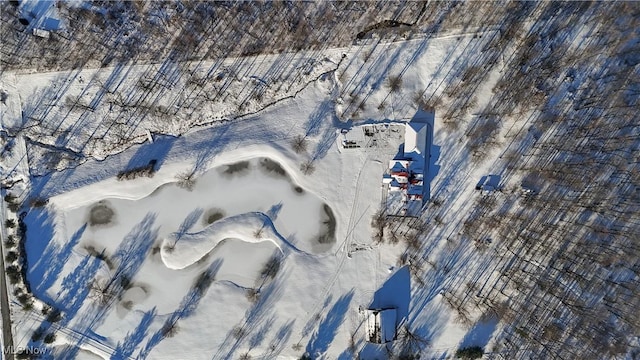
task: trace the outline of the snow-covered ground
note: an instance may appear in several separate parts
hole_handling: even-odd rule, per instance
[[[398,308],[398,320],[405,321],[428,342],[427,357],[451,355],[460,343],[487,345],[496,323],[470,329],[456,320],[441,292],[449,278],[427,271],[421,282],[409,277],[409,269],[398,265],[404,246],[373,243],[371,219],[382,203],[381,176],[400,145],[396,138],[374,148],[342,149],[338,144],[339,128],[352,126],[356,122],[395,122],[409,119],[417,112],[416,93],[425,100],[442,91],[440,84],[456,73],[464,52],[479,48],[495,31],[476,34],[358,46],[333,51],[334,58],[314,60],[298,86],[281,96],[295,94],[253,115],[190,131],[181,137],[155,137],[155,142],[131,146],[121,154],[101,146],[79,147],[97,131],[109,113],[105,105],[97,110],[102,115],[85,119],[86,127],[73,118],[43,128],[67,127],[61,148],[105,159],[87,161],[76,167],[31,178],[30,189],[37,196],[50,199],[46,207],[32,210],[26,215],[27,233],[28,278],[36,297],[64,311],[64,320],[51,326],[36,312],[16,312],[14,338],[23,346],[30,344],[31,333],[39,327],[52,326],[60,331],[51,349],[57,358],[235,359],[248,352],[253,358],[297,358],[306,352],[313,358],[350,359],[362,351],[362,356],[385,356],[383,347],[364,343],[366,317],[359,308],[392,306]],[[451,184],[470,189],[450,205],[453,212],[472,205],[473,185],[491,166],[479,167],[472,173],[453,173],[469,162],[457,139],[451,139],[437,116],[429,177],[434,198],[452,192]],[[57,83],[58,74],[10,75],[2,83],[18,91],[24,107],[36,106],[28,99],[44,99],[43,89],[52,84],[72,87],[78,103],[113,93],[78,85],[83,77],[90,84],[102,83],[103,74],[87,70],[70,84]],[[117,181],[118,172],[147,164],[157,160],[155,176]],[[430,258],[437,259],[452,252],[445,238],[429,238]],[[192,117],[224,119],[228,108],[200,107]],[[176,185],[177,175],[194,170],[197,178],[192,190]],[[297,134],[307,136],[307,151],[297,154],[290,145]],[[3,109],[3,115],[17,121],[19,103],[15,101]],[[392,90],[385,79],[399,74],[404,79],[399,90]],[[489,77],[484,97],[477,100],[479,109],[488,104],[493,77]],[[264,268],[275,257],[279,264],[276,274],[264,276]],[[66,142],[72,128],[82,128],[81,142]],[[32,154],[29,159],[35,173],[43,173],[40,159]],[[55,146],[55,131],[36,140]],[[299,166],[311,161],[316,170],[304,175]],[[238,75],[239,85],[254,78],[249,73]],[[102,304],[105,294],[96,293],[97,288],[115,291]],[[137,129],[149,128],[155,117],[146,118]],[[260,57],[262,67],[268,68],[268,59]],[[128,75],[135,66],[118,70]],[[64,105],[50,111],[65,112]],[[26,130],[32,137],[39,129]],[[466,256],[464,248],[455,255]]]
[[[88,157],[101,159],[124,150],[134,143],[145,142],[148,132],[175,135],[183,134],[193,127],[217,123],[254,113],[271,104],[294,96],[316,78],[337,68],[341,62],[341,50],[327,50],[324,58],[316,59],[304,52],[282,56],[271,55],[214,62],[168,63],[154,65],[137,65],[47,73],[9,73],[1,78],[2,87],[10,91],[7,101],[16,102],[21,101],[21,112],[9,114],[3,118],[3,126],[12,133],[20,132],[31,139],[30,153],[38,174],[75,165]],[[39,157],[51,146],[65,150],[62,154]],[[238,73],[233,71],[238,64],[245,64]],[[215,80],[207,81],[212,76]]]

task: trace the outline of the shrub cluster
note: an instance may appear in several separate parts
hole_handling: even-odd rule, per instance
[[[131,180],[142,176],[151,177],[153,176],[156,170],[155,167],[157,160],[153,159],[145,166],[138,167],[131,169],[122,171],[117,174],[117,179],[121,181],[124,180]]]
[[[473,347],[469,347],[458,349],[455,354],[456,358],[471,359],[475,359],[480,358],[483,356],[484,352],[483,348],[479,346],[471,346]]]

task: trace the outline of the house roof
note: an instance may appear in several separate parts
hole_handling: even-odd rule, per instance
[[[402,162],[396,161],[390,170],[393,172],[407,172],[407,168],[401,163]]]
[[[405,124],[405,143],[404,151],[405,155],[415,158],[415,155],[420,155],[423,157],[428,153],[427,148],[427,141],[429,134],[429,127],[434,125],[434,113],[420,109],[416,114],[409,122]]]
[[[406,124],[405,131],[405,135],[404,150],[405,156],[409,156],[413,157],[412,154],[419,154],[423,156],[426,152],[426,145],[428,134],[428,123],[416,123],[410,122]]]
[[[396,335],[396,324],[397,316],[396,309],[375,310],[368,310],[367,323],[368,340],[375,343],[386,343],[394,340]]]
[[[406,124],[409,126],[413,129],[416,133],[419,132],[428,125],[426,122],[418,122],[415,120],[413,120]]]
[[[423,195],[423,187],[420,185],[410,185],[407,190],[407,194],[410,195]]]

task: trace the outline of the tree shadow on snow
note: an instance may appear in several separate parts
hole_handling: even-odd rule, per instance
[[[112,257],[115,268],[104,282],[96,282],[96,276],[100,268],[109,269],[102,258],[89,255],[85,256],[77,267],[63,279],[61,289],[56,303],[65,310],[65,315],[60,324],[67,327],[77,314],[81,314],[72,324],[73,339],[76,346],[64,348],[63,352],[57,351],[55,359],[75,359],[84,342],[104,342],[108,340],[93,331],[102,324],[114,304],[127,288],[147,257],[152,245],[156,239],[159,228],[153,228],[157,216],[153,213],[148,213],[125,237]],[[87,304],[87,299],[93,300]]]
[[[38,176],[33,176],[30,194],[30,198],[47,198],[77,187],[81,184],[85,186],[115,176],[123,170],[146,166],[154,159],[156,162],[153,170],[158,170],[165,160],[171,159],[173,161],[188,161],[193,158],[193,154],[198,154],[193,169],[194,173],[199,174],[205,169],[209,161],[222,152],[253,144],[268,144],[276,150],[285,153],[291,150],[281,144],[281,140],[286,139],[286,133],[266,129],[261,122],[262,118],[258,116],[245,117],[240,121],[231,121],[181,137],[165,136],[156,136],[154,143],[147,143],[133,146],[125,151],[111,155],[100,161],[91,159],[82,163],[82,171],[77,171],[72,167],[62,171],[47,170]],[[243,134],[242,138],[237,138],[239,133]]]
[[[277,218],[283,206],[283,204],[284,203],[280,202],[276,204],[275,204],[269,208],[269,209],[266,213],[266,215],[272,220],[270,221],[275,221]]]
[[[224,340],[212,358],[215,359],[235,359],[234,355],[244,340],[247,334],[251,333],[253,329],[259,328],[264,322],[268,320],[267,316],[271,314],[274,307],[280,295],[281,285],[283,282],[283,275],[281,273],[260,292],[260,296],[255,304],[247,310],[244,319],[227,334]]]
[[[28,283],[31,285],[31,291],[39,298],[47,298],[46,290],[54,284],[71,255],[73,249],[79,242],[87,226],[86,224],[79,228],[75,232],[67,242],[62,245],[53,240],[54,234],[53,219],[52,215],[47,208],[30,210],[23,220],[27,226],[25,245],[26,250],[27,276]]]
[[[329,306],[333,299],[331,294],[328,294],[325,300],[321,309],[317,313],[310,317],[303,327],[301,333],[301,338],[308,336],[316,326],[321,317],[315,315],[318,315],[322,312]]]
[[[222,259],[217,259],[202,273],[197,277],[191,289],[183,298],[180,304],[176,310],[170,314],[164,322],[161,328],[150,337],[145,346],[138,354],[137,358],[142,359],[146,358],[148,355],[164,338],[173,336],[178,330],[178,321],[193,314],[196,310],[200,302],[213,282],[222,264]]]
[[[90,285],[98,271],[101,264],[100,260],[92,256],[86,255],[80,262],[71,273],[64,277],[61,284],[62,291],[58,292],[58,296],[55,301],[56,307],[65,313],[59,324],[54,327],[67,329],[70,322],[78,313],[85,303],[90,291]],[[64,346],[66,347],[57,348],[53,351],[46,350],[47,358],[64,359],[74,359],[80,349],[76,346]],[[49,321],[45,320],[40,324],[38,330],[44,333],[56,333],[49,330],[54,326]],[[27,346],[36,348],[43,345],[42,340],[34,341],[32,338]],[[79,343],[84,340],[86,334],[80,331],[79,339],[73,339]],[[72,334],[76,335],[76,331],[72,330]]]
[[[409,322],[413,323],[417,317],[421,314],[423,308],[452,284],[456,277],[454,275],[469,268],[473,253],[469,251],[465,243],[461,242],[454,249],[445,248],[438,256],[436,260],[437,268],[429,268],[422,276],[422,282],[424,285],[416,288],[412,296],[413,300],[411,305],[409,317]],[[445,236],[437,234],[433,236]]]
[[[319,135],[322,125],[325,120],[330,120],[333,116],[334,107],[332,101],[323,101],[315,110],[310,116],[305,126],[305,137],[310,136],[315,136]]]
[[[131,357],[136,348],[143,340],[146,336],[149,328],[153,321],[156,315],[156,309],[154,308],[144,313],[137,327],[131,332],[127,333],[123,341],[118,343],[114,352],[111,356],[111,360],[125,359]]]
[[[175,242],[177,243],[198,221],[204,212],[204,209],[200,208],[196,208],[190,213],[187,216],[180,225],[177,232],[174,234]]]
[[[467,333],[464,337],[460,345],[460,348],[475,346],[485,348],[491,339],[497,327],[498,321],[496,317],[492,316],[488,316],[480,319]]]
[[[312,158],[313,161],[324,158],[328,152],[335,142],[338,136],[338,134],[334,128],[330,127],[325,130],[322,135],[313,153]]]
[[[428,342],[431,343],[442,334],[449,321],[451,321],[449,313],[450,311],[442,302],[433,301],[427,304],[422,310],[423,314],[423,319],[418,320],[414,330],[415,333]]]
[[[314,333],[306,347],[306,353],[310,355],[313,358],[317,358],[326,352],[333,341],[337,333],[339,328],[343,322],[348,311],[352,299],[354,295],[354,289],[339,298],[329,310],[325,317],[320,323],[316,332]]]
[[[113,256],[114,262],[118,264],[111,278],[111,282],[119,282],[121,287],[126,287],[131,281],[142,265],[155,241],[158,235],[159,227],[153,229],[153,225],[157,217],[156,213],[148,213],[125,237],[118,247]]]
[[[75,268],[74,270],[64,277],[61,283],[61,289],[58,293],[56,301],[57,306],[64,310],[64,317],[60,324],[66,325],[73,319],[80,309],[89,295],[90,289],[90,285],[98,271],[101,265],[101,261],[93,256],[86,255]]]
[[[130,158],[124,170],[138,168],[146,166],[151,162],[155,160],[155,166],[153,170],[156,171],[161,167],[176,141],[177,137],[166,135],[156,135],[153,143],[148,142],[137,146],[134,154]]]
[[[269,319],[265,320],[259,328],[250,335],[248,342],[249,347],[249,351],[254,349],[261,345],[264,341],[267,335],[271,329],[276,319],[273,315]]]
[[[295,320],[290,320],[279,329],[269,344],[269,351],[266,358],[274,358],[278,356],[284,349],[292,333],[293,327]]]
[[[397,313],[397,323],[400,324],[408,316],[411,294],[410,275],[409,268],[406,266],[397,270],[390,278],[386,280],[382,287],[375,292],[371,303],[369,307],[371,309],[378,309],[395,308]]]

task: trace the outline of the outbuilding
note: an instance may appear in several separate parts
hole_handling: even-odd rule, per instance
[[[390,308],[386,309],[367,309],[367,338],[369,342],[381,344],[393,341],[396,337],[397,317],[397,312],[395,308]]]

